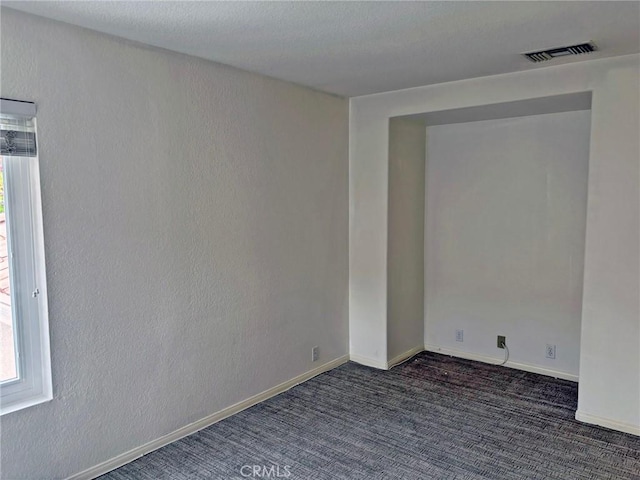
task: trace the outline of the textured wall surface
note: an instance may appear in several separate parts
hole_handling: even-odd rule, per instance
[[[590,111],[579,111],[427,127],[427,222],[425,238],[427,315],[425,319],[425,343],[431,347],[443,347],[500,359],[505,352],[496,346],[496,335],[506,335],[511,361],[578,376],[590,129]],[[545,358],[545,344],[556,344],[556,359]],[[455,342],[455,329],[464,329],[464,342]]]
[[[595,87],[593,99],[590,167],[589,178],[583,302],[578,418],[601,424],[603,418],[611,418],[620,423],[606,426],[626,429],[640,435],[640,143],[637,138],[640,127],[640,62],[637,58],[635,63],[608,72],[600,78]]]
[[[54,401],[1,417],[3,479],[54,479],[74,474],[312,369],[310,347],[320,345],[320,364],[347,354],[348,208],[348,106],[346,100],[183,55],[142,47],[100,34],[4,9],[2,13],[2,96],[37,102],[54,388]]]
[[[390,361],[415,347],[422,347],[424,334],[424,258],[425,180],[425,130],[423,122],[414,120],[396,118],[389,121],[389,189],[388,212],[388,247],[387,258],[388,280],[387,329],[388,335],[387,360]]]

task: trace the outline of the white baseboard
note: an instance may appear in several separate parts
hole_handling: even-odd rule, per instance
[[[192,434],[254,405],[279,394],[322,373],[337,367],[349,361],[349,355],[345,355],[302,374],[290,380],[233,405],[161,437],[81,472],[71,476],[66,480],[90,480],[126,464],[142,456],[182,438]]]
[[[496,365],[502,363],[503,358],[493,357],[472,353],[435,345],[426,344],[424,348],[427,351],[473,360]],[[579,380],[579,376],[571,373],[549,369],[542,367],[516,362],[509,361],[503,366],[511,368],[544,375],[576,382]]]
[[[388,368],[387,362],[381,361],[367,357],[362,356],[355,354],[350,354],[350,360],[357,363],[362,365],[384,370],[387,370]]]
[[[400,364],[417,354],[424,351],[424,347],[421,345],[408,350],[386,362],[355,354],[350,354],[350,360],[359,364],[383,370],[388,370],[395,366]]]
[[[614,420],[585,413],[580,411],[576,411],[575,417],[578,421],[590,424],[596,425],[634,435],[640,436],[640,425],[636,425],[619,422]]]
[[[402,363],[411,358],[417,354],[423,351],[425,346],[421,345],[413,348],[393,358],[387,362],[387,369],[390,369]]]

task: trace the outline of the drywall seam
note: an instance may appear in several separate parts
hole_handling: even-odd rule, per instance
[[[495,357],[472,353],[431,344],[425,344],[424,350],[460,358],[472,360],[490,364],[499,365],[505,360],[503,358]],[[533,365],[509,361],[504,365],[506,367],[566,380],[577,382],[579,381],[579,376],[566,372],[549,369]]]
[[[628,433],[633,435],[640,436],[640,425],[634,425],[620,422],[595,415],[592,415],[578,410],[575,414],[576,420],[586,423]]]
[[[316,376],[349,362],[349,355],[344,355],[276,386],[201,419],[178,429],[157,439],[128,451],[88,469],[71,476],[66,480],[90,480],[113,470],[162,447],[194,433],[246,409],[286,391]]]

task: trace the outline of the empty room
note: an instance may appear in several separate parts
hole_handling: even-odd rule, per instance
[[[1,480],[380,479],[640,479],[640,2],[331,1],[1,1],[0,6],[0,474]]]

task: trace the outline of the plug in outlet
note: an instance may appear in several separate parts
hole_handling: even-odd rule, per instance
[[[556,345],[552,345],[548,344],[546,346],[546,358],[555,359],[556,357]]]
[[[506,342],[506,336],[502,336],[498,335],[497,338],[497,348],[504,349]]]
[[[319,348],[318,346],[314,346],[313,348],[312,346],[312,362],[316,362],[319,358]]]
[[[462,329],[457,329],[455,332],[455,340],[458,342],[463,342],[464,340],[464,334]]]

